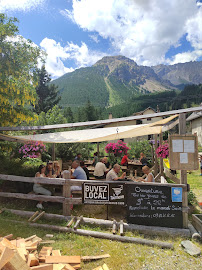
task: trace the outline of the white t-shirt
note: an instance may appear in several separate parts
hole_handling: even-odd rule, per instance
[[[148,181],[148,176],[151,175],[152,175],[152,181],[150,182],[154,182],[154,177],[152,173],[150,172],[145,179],[145,181]]]
[[[104,163],[100,162],[98,162],[95,167],[94,174],[94,176],[96,176],[100,177],[104,175],[104,174],[107,170],[107,169]]]
[[[115,169],[111,169],[107,174],[106,177],[106,181],[113,181],[113,180],[118,178],[118,176],[114,170]]]

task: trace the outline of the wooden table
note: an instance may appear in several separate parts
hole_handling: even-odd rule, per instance
[[[142,168],[143,166],[141,162],[129,162],[128,165],[128,169],[133,171],[134,173],[136,169],[137,171],[137,175],[143,176],[141,175],[143,175]]]

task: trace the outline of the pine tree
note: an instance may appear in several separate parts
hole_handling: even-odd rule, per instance
[[[46,70],[44,64],[38,71],[39,80],[38,85],[36,88],[36,92],[38,96],[38,102],[35,108],[35,110],[38,114],[43,111],[43,112],[47,113],[46,112],[51,109],[56,105],[57,105],[61,98],[58,94],[57,87],[53,84],[49,84],[50,80],[51,82],[51,78],[50,76]]]

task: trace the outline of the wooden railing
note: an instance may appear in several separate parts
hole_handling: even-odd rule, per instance
[[[71,186],[79,186],[81,187],[83,182],[87,181],[85,180],[71,179],[45,178],[27,177],[11,175],[0,174],[0,180],[8,181],[13,182],[35,183],[43,185],[47,185],[62,186],[62,192],[61,196],[52,196],[33,194],[28,194],[9,192],[0,192],[0,197],[11,198],[23,199],[41,201],[48,202],[46,201],[53,202],[62,203],[63,205],[63,215],[70,215],[71,213],[71,205],[73,204],[77,205],[78,204],[82,204],[82,199],[81,197],[77,198],[72,198],[72,193],[80,193],[81,195],[81,190],[80,192],[76,191],[71,192]],[[90,182],[94,182],[96,181],[92,181],[88,180]]]

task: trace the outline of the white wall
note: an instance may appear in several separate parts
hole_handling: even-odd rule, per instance
[[[192,134],[197,133],[198,138],[198,142],[201,146],[202,144],[202,117],[198,118],[192,121]]]

